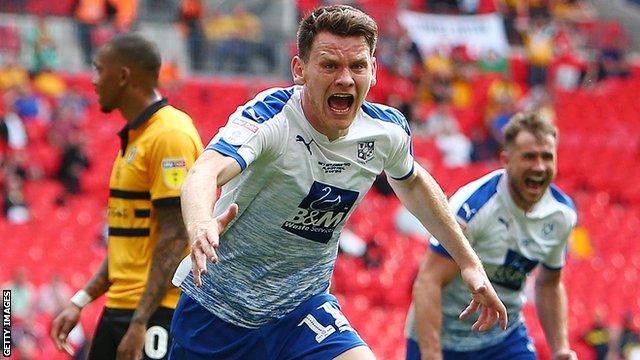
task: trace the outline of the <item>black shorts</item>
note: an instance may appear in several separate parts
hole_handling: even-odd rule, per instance
[[[135,310],[114,309],[112,308],[105,308],[101,316],[92,341],[91,348],[88,358],[90,360],[112,360],[116,358],[117,349],[128,328]],[[143,359],[168,359],[168,354],[171,347],[171,338],[169,332],[174,309],[159,307],[149,320],[147,327],[147,331],[143,355]]]

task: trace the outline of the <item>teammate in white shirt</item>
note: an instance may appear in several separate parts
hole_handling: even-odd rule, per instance
[[[386,172],[394,189],[406,207],[414,213],[431,232],[437,235],[460,265],[473,298],[465,317],[482,307],[482,315],[473,327],[484,330],[493,326],[497,319],[506,327],[506,310],[493,289],[477,257],[468,244],[447,205],[443,193],[431,176],[413,161],[408,125],[402,114],[393,108],[363,101],[375,80],[376,63],[373,57],[377,35],[377,25],[367,14],[348,6],[339,5],[317,9],[303,20],[298,31],[298,53],[291,65],[295,86],[264,91],[230,116],[228,123],[214,138],[186,178],[182,195],[183,214],[192,245],[192,254],[181,265],[173,281],[184,290],[172,323],[173,341],[171,359],[373,359],[373,354],[344,317],[336,300],[328,291],[337,252],[339,234],[348,217],[382,171]],[[219,234],[214,217],[234,204],[239,206],[238,216],[224,234]],[[216,201],[217,186],[223,186],[221,198]]]
[[[561,278],[561,270],[564,265],[568,236],[578,220],[573,201],[551,183],[556,173],[557,128],[534,113],[521,113],[513,117],[505,127],[505,147],[502,156],[504,167],[464,186],[451,197],[450,206],[457,216],[471,245],[478,254],[498,295],[507,307],[509,320],[507,330],[503,332],[492,330],[482,334],[473,333],[467,329],[473,318],[461,323],[456,314],[466,306],[469,299],[460,275],[460,269],[440,243],[434,239],[414,285],[413,303],[408,316],[408,360],[430,359],[509,360],[536,359],[535,350],[520,314],[525,301],[524,288],[527,277],[538,264],[542,264],[536,282],[536,304],[541,323],[555,360],[576,359],[575,353],[570,349],[567,328],[567,303],[565,290]]]

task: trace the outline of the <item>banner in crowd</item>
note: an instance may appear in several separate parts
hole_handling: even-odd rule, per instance
[[[449,49],[457,45],[465,45],[471,55],[480,55],[490,50],[493,50],[505,56],[509,48],[502,18],[499,14],[476,15],[437,15],[406,11],[400,11],[399,16],[399,23],[408,30],[409,35],[419,48],[422,54],[428,54],[437,49]]]

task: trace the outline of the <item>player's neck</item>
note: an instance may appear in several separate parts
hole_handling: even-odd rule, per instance
[[[127,97],[127,101],[120,106],[120,112],[125,120],[129,124],[133,123],[140,115],[146,109],[151,105],[162,98],[157,90],[153,90],[150,94],[133,94]]]

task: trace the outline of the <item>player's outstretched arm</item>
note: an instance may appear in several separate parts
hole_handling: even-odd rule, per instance
[[[461,315],[463,319],[469,317],[474,311],[482,310],[481,316],[472,328],[479,331],[483,331],[492,327],[498,318],[503,329],[507,326],[507,316],[506,309],[498,297],[487,277],[479,259],[467,241],[447,204],[446,198],[440,187],[427,171],[416,163],[414,174],[405,180],[399,181],[391,179],[390,184],[401,201],[410,212],[419,219],[432,235],[438,239],[451,255],[461,269],[462,278],[468,286],[473,296],[471,304]]]
[[[575,352],[570,349],[570,345],[568,337],[567,318],[567,298],[565,289],[561,279],[561,270],[552,270],[542,267],[536,280],[535,290],[536,294],[535,300],[538,316],[547,340],[552,352],[552,360],[574,360],[578,358]]]
[[[215,250],[218,246],[218,238],[220,231],[218,223],[213,217],[213,209],[216,199],[216,189],[226,183],[241,172],[241,168],[235,159],[223,155],[213,150],[205,152],[198,158],[189,172],[182,187],[181,203],[183,219],[187,230],[192,249],[191,251],[192,269],[196,286],[202,286],[201,273],[206,273],[206,260],[209,259],[215,263],[218,259]]]
[[[442,360],[441,336],[442,320],[443,315],[442,310],[442,289],[456,277],[459,272],[459,268],[455,262],[430,250],[421,265],[413,287],[413,299],[415,315],[415,329],[421,354],[421,360]]]
[[[80,318],[80,314],[83,307],[106,292],[111,285],[108,275],[108,257],[107,256],[93,276],[81,290],[73,296],[70,302],[57,316],[52,323],[51,336],[58,350],[66,352],[73,357],[73,349],[67,341],[68,334],[77,324]]]

